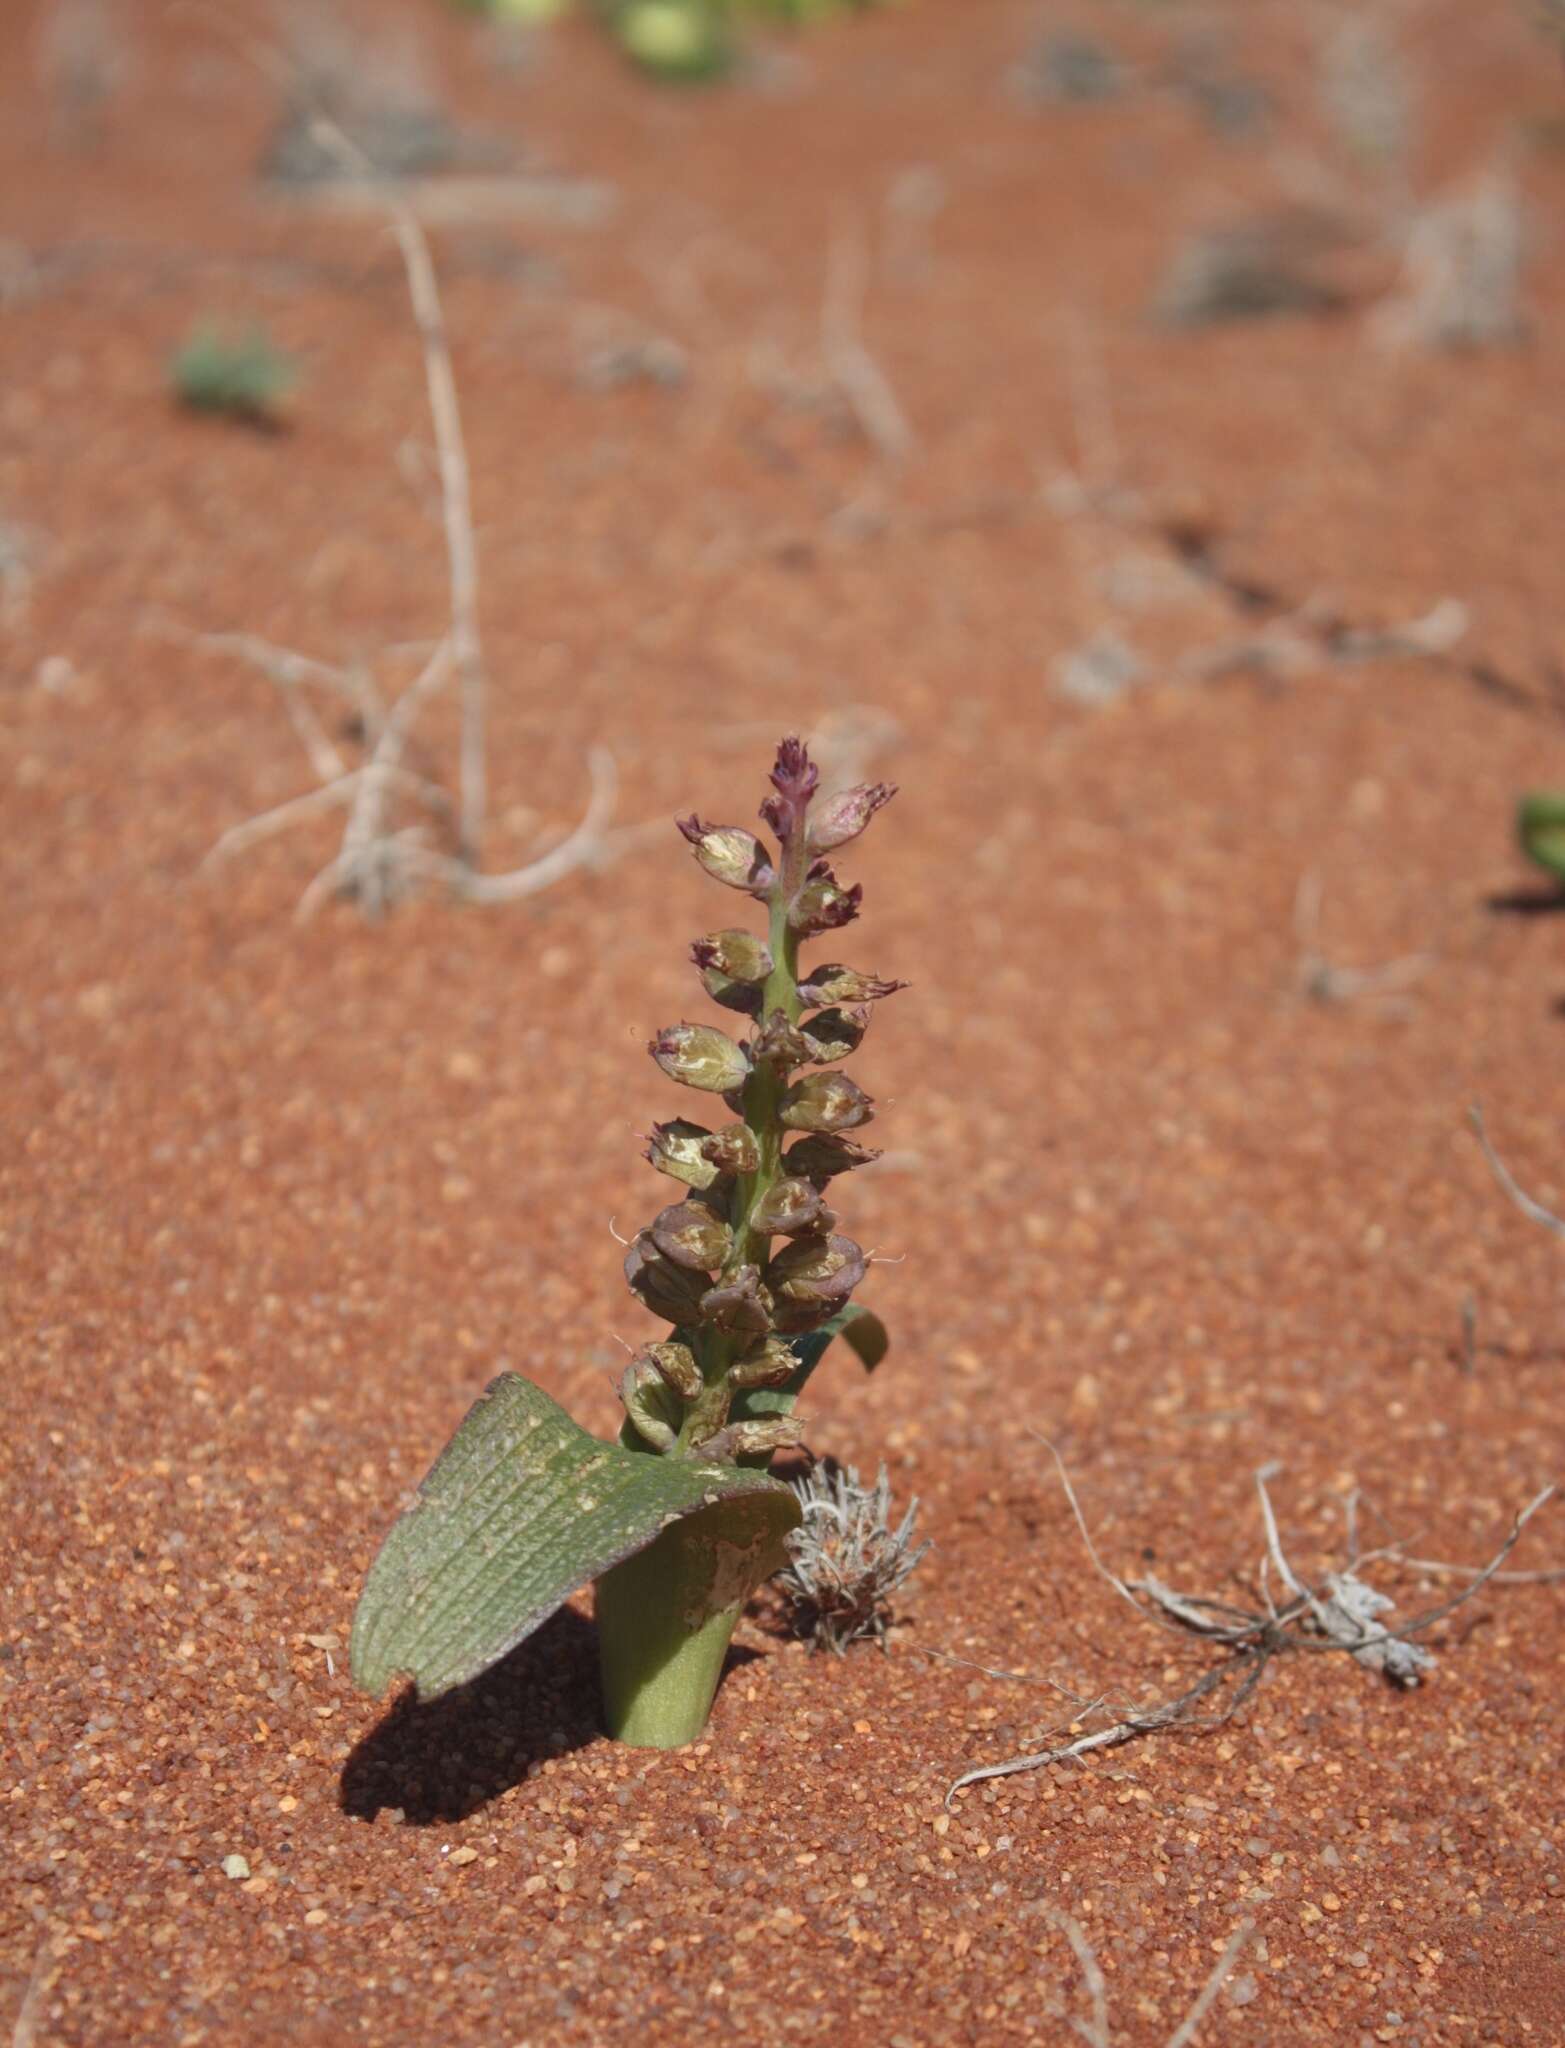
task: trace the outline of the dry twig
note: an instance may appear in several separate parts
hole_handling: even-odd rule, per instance
[[[1295,895],[1294,925],[1299,948],[1297,971],[1298,988],[1305,998],[1324,1005],[1346,1004],[1365,997],[1391,1008],[1406,1008],[1399,995],[1428,972],[1435,960],[1427,953],[1403,956],[1377,968],[1357,969],[1338,966],[1319,950],[1318,939],[1321,887],[1319,875],[1312,869],[1301,876]]]
[[[1521,1188],[1497,1154],[1488,1137],[1482,1113],[1476,1104],[1469,1109],[1469,1117],[1489,1165],[1503,1191],[1519,1210],[1556,1236],[1565,1237],[1565,1222],[1529,1195]]]
[[[449,627],[417,677],[387,711],[367,675],[334,667],[241,633],[209,637],[259,667],[282,689],[288,712],[322,787],[233,828],[220,839],[209,858],[232,855],[311,815],[344,803],[350,807],[341,849],[305,890],[298,913],[307,917],[328,893],[354,897],[369,916],[377,915],[419,882],[440,882],[468,902],[505,903],[549,887],[571,871],[608,857],[607,829],[617,787],[612,759],[603,748],[591,754],[592,791],[585,814],[573,832],[553,850],[506,874],[484,874],[479,866],[487,805],[486,722],[487,680],[479,622],[479,582],[469,470],[457,390],[435,269],[425,233],[396,187],[377,177],[371,158],[327,116],[316,114],[309,131],[321,149],[378,201],[391,226],[399,248],[421,346],[439,479],[449,590]],[[436,815],[448,816],[453,806],[439,787],[401,767],[416,718],[453,678],[461,710],[455,855],[431,849],[418,826],[392,830],[389,810],[394,794],[412,794]],[[357,713],[367,757],[360,767],[348,768],[304,693],[312,684],[348,701]]]
[[[1176,1632],[1195,1634],[1226,1653],[1181,1695],[1122,1713],[1101,1727],[1082,1727],[1088,1717],[1105,1709],[1107,1695],[1084,1706],[1069,1727],[1077,1731],[1069,1742],[966,1772],[948,1788],[946,1803],[969,1784],[1066,1762],[1172,1727],[1194,1730],[1223,1724],[1253,1695],[1274,1656],[1287,1653],[1345,1652],[1405,1690],[1417,1686],[1433,1655],[1415,1640],[1495,1577],[1531,1518],[1553,1497],[1555,1487],[1546,1487],[1518,1513],[1503,1544],[1487,1564],[1473,1569],[1467,1587],[1392,1630],[1380,1621],[1393,1603],[1356,1574],[1361,1560],[1351,1539],[1348,1564],[1311,1585],[1293,1568],[1283,1549],[1266,1483],[1277,1468],[1265,1468],[1255,1476],[1267,1544],[1260,1569],[1265,1611],[1243,1607],[1217,1596],[1179,1594],[1151,1576],[1128,1583],[1109,1570],[1097,1552],[1063,1461],[1052,1444],[1040,1437],[1051,1455],[1095,1571],[1144,1618]],[[1264,1589],[1270,1571],[1275,1571],[1291,1597],[1279,1606]],[[1196,1712],[1208,1699],[1227,1693],[1219,1712],[1209,1716]],[[1376,1555],[1396,1555],[1395,1546]]]
[[[1060,1909],[1050,1909],[1049,1916],[1064,1934],[1081,1969],[1092,2007],[1091,2018],[1072,2017],[1072,2029],[1092,2048],[1113,2048],[1109,2025],[1107,1987],[1103,1972],[1081,1925],[1074,1917]],[[1189,2048],[1198,2028],[1230,1974],[1254,1931],[1254,1922],[1247,1919],[1238,1925],[1188,2013],[1165,2044],[1165,2048]]]

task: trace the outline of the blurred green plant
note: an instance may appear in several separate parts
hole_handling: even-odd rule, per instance
[[[1565,888],[1565,790],[1531,791],[1520,799],[1516,814],[1516,832],[1521,849],[1531,861]]]
[[[542,24],[560,17],[579,4],[594,16],[633,64],[650,75],[673,82],[718,79],[730,70],[739,50],[738,22],[743,15],[802,26],[835,14],[864,11],[892,0],[449,0],[461,10],[526,25]]]
[[[279,406],[297,381],[294,360],[275,348],[264,330],[256,325],[236,334],[209,320],[196,325],[169,365],[169,382],[178,401],[191,410],[230,417],[251,424],[277,424]]]

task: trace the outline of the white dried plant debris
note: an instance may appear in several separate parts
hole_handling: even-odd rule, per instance
[[[1380,332],[1391,343],[1457,351],[1515,344],[1523,335],[1522,284],[1527,238],[1522,203],[1513,178],[1503,169],[1489,171],[1466,189],[1419,209],[1406,233],[1400,285],[1380,315]]]
[[[792,1486],[803,1508],[803,1524],[789,1539],[790,1563],[777,1582],[793,1606],[800,1631],[817,1646],[841,1655],[851,1641],[872,1636],[884,1642],[892,1594],[905,1582],[932,1545],[913,1541],[919,1504],[915,1496],[899,1523],[893,1525],[890,1479],[883,1463],[873,1487],[863,1485],[856,1469],[827,1461]]]
[[[1143,679],[1144,665],[1134,650],[1112,632],[1102,631],[1088,641],[1058,658],[1053,667],[1054,692],[1068,701],[1091,708],[1099,708],[1119,701]]]
[[[1334,27],[1324,42],[1319,59],[1319,93],[1322,109],[1335,135],[1355,156],[1368,163],[1394,168],[1404,163],[1410,151],[1415,127],[1414,101],[1406,66],[1382,24],[1371,15],[1354,13]]]
[[[1367,1668],[1384,1674],[1392,1682],[1409,1689],[1420,1684],[1421,1675],[1435,1665],[1434,1653],[1414,1642],[1387,1633],[1379,1618],[1392,1612],[1396,1603],[1349,1571],[1327,1575],[1322,1585],[1327,1597],[1318,1604],[1322,1630],[1328,1639],[1348,1649],[1355,1659]]]
[[[1210,1729],[1223,1725],[1253,1696],[1275,1657],[1313,1651],[1344,1652],[1402,1689],[1417,1688],[1434,1655],[1415,1640],[1497,1578],[1525,1576],[1500,1571],[1531,1519],[1555,1496],[1556,1487],[1547,1486],[1516,1514],[1505,1540],[1486,1563],[1472,1568],[1405,1559],[1418,1570],[1460,1573],[1470,1581],[1459,1593],[1390,1627],[1393,1600],[1359,1576],[1359,1568],[1375,1559],[1404,1557],[1400,1543],[1361,1557],[1356,1538],[1356,1493],[1344,1502],[1349,1554],[1346,1564],[1311,1583],[1295,1568],[1284,1549],[1267,1482],[1280,1469],[1272,1463],[1254,1475],[1266,1542],[1257,1578],[1265,1605],[1245,1605],[1218,1594],[1181,1593],[1151,1575],[1127,1582],[1105,1565],[1094,1543],[1068,1472],[1051,1442],[1039,1439],[1050,1453],[1094,1571],[1142,1617],[1201,1639],[1222,1653],[1183,1693],[1125,1708],[1109,1705],[1109,1692],[1090,1698],[1052,1677],[1043,1681],[1068,1701],[1068,1716],[1053,1733],[1067,1728],[1073,1738],[1040,1751],[968,1770],[949,1787],[945,1803],[970,1784],[1070,1762],[1162,1731]],[[991,1676],[1032,1683],[1023,1672],[989,1671]],[[1289,1597],[1275,1600],[1269,1588],[1273,1574]]]

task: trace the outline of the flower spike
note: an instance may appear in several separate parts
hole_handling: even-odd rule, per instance
[[[795,1440],[791,1433],[751,1427],[785,1417],[823,1339],[857,1314],[865,1331],[879,1327],[848,1305],[868,1263],[858,1244],[843,1234],[823,1192],[831,1181],[880,1156],[851,1135],[873,1117],[872,1098],[838,1065],[859,1049],[876,1003],[905,985],[834,963],[802,968],[798,954],[809,940],[854,920],[862,902],[861,885],[840,883],[827,856],[858,837],[895,792],[889,783],[867,783],[823,797],[819,772],[802,740],[789,735],[778,746],[760,816],[777,840],[775,852],[748,832],[688,815],[678,825],[708,874],[766,903],[766,932],[724,927],[694,941],[690,954],[713,1001],[750,1021],[742,1042],[705,1024],[683,1022],[659,1032],[649,1050],[671,1079],[722,1098],[735,1120],[715,1131],[680,1119],[653,1127],[647,1157],[686,1190],[635,1239],[626,1258],[627,1280],[645,1307],[675,1326],[666,1341],[637,1354],[623,1387],[638,1445],[674,1458],[739,1458]],[[864,1337],[866,1359],[880,1355],[873,1338]]]

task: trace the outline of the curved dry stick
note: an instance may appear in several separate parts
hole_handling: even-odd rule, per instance
[[[573,832],[547,853],[519,868],[498,874],[482,874],[457,861],[426,855],[418,863],[427,872],[442,875],[460,897],[481,904],[512,902],[551,886],[573,870],[590,863],[602,849],[605,829],[614,809],[618,790],[618,776],[613,754],[606,748],[594,747],[587,756],[592,785],[586,811]]]
[[[1487,1160],[1502,1189],[1510,1199],[1525,1215],[1557,1236],[1565,1237],[1565,1221],[1555,1215],[1521,1188],[1498,1155],[1488,1137],[1481,1109],[1475,1104],[1469,1108],[1469,1118]]]

